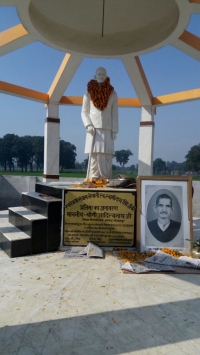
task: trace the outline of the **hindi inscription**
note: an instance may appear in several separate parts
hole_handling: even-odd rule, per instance
[[[135,196],[130,192],[103,192],[99,191],[95,192],[77,191],[67,191],[65,195],[64,228],[64,246],[75,245],[86,245],[90,242],[94,243],[100,246],[132,246],[134,243],[134,238],[135,204]]]

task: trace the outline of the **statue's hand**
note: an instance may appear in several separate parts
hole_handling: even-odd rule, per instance
[[[116,140],[117,138],[117,134],[113,132],[111,134],[113,140]]]
[[[94,135],[95,129],[92,125],[91,125],[87,127],[86,130],[87,132],[93,135]]]

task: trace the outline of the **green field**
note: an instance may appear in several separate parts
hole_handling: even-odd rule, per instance
[[[0,176],[3,175],[20,176],[43,176],[43,172],[22,172],[18,171],[10,172],[0,171]],[[59,173],[60,177],[77,178],[86,178],[86,171],[76,172],[78,171],[69,171],[71,172]],[[137,177],[137,174],[133,174],[125,173],[125,175],[130,177],[135,178]],[[120,172],[113,172],[113,178],[120,174],[123,174]]]
[[[16,171],[12,172],[4,171],[0,171],[0,175],[4,175],[19,176],[43,176],[43,172],[26,172]],[[59,173],[60,177],[70,177],[85,178],[86,174],[86,172],[73,172],[69,171],[71,172]]]
[[[11,172],[0,170],[0,176],[2,175],[21,176],[43,176],[43,172],[25,172],[17,171]],[[77,178],[86,178],[86,171],[70,171],[68,172],[60,173],[60,177]],[[124,175],[134,178],[138,177],[137,176],[136,172],[132,174],[125,172]],[[112,176],[114,179],[117,175],[122,174],[124,173],[120,172],[116,172],[118,171],[114,172],[113,172]],[[194,181],[200,181],[200,177],[196,178],[193,178]],[[174,175],[166,175],[167,177],[171,177]],[[161,176],[163,177],[164,175],[159,175]],[[158,175],[156,175],[156,176],[160,176]],[[174,177],[176,177],[175,175]]]

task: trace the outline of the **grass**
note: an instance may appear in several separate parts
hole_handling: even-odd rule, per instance
[[[43,174],[43,172],[29,172],[13,171],[15,172],[3,171],[1,169],[0,174],[0,175],[4,175],[9,176],[7,175],[16,176],[42,176]]]
[[[43,172],[26,172],[16,171],[12,172],[0,170],[0,176],[2,175],[21,176],[38,176],[42,177],[43,176]],[[86,171],[68,171],[70,172],[59,173],[60,177],[77,178],[85,178],[86,176]],[[133,174],[127,173],[125,171],[125,175],[131,177],[136,178],[137,176],[137,174]],[[113,178],[120,174],[122,174],[122,172],[113,172]]]
[[[0,170],[0,176],[2,175],[21,176],[36,176],[41,177],[43,176],[43,172],[26,172],[16,171],[12,172]],[[77,178],[86,178],[86,171],[71,171],[71,170],[68,172],[60,173],[60,177]],[[137,174],[135,173],[131,174],[127,172],[124,173],[124,174],[121,172],[113,171],[112,176],[112,178],[114,178],[118,175],[120,174],[125,175],[132,178],[137,178]],[[194,181],[200,181],[200,177],[196,178],[193,178]],[[174,175],[165,175],[167,177],[171,177]],[[160,176],[156,174],[155,176]],[[159,175],[163,177],[164,175]],[[174,177],[176,177],[175,175]]]

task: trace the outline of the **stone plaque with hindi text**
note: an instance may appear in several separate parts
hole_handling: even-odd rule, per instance
[[[135,196],[131,191],[123,192],[119,192],[115,190],[111,192],[101,191],[73,191],[75,190],[65,192],[65,199],[63,239],[63,246],[69,246],[86,245],[91,242],[100,246],[133,246],[134,242],[135,205]]]

